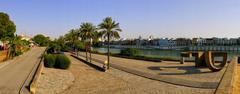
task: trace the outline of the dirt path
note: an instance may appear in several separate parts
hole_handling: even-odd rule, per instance
[[[115,69],[111,68],[111,70],[104,72],[99,71],[92,68],[78,60],[68,55],[67,56],[71,59],[72,63],[72,66],[71,64],[70,70],[73,74],[75,78],[75,81],[72,86],[60,94],[212,94],[214,91],[214,89],[206,89],[192,88],[180,86],[164,83],[165,82],[156,81],[148,79],[134,75]]]

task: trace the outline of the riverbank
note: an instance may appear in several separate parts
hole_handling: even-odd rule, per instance
[[[149,56],[151,55],[147,56],[139,55],[140,54],[133,56],[125,56],[118,53],[110,53],[111,56],[116,57],[126,58],[131,59],[142,60],[147,61],[160,62],[164,60],[165,61],[180,61],[180,58],[173,57],[167,56]],[[105,55],[107,54],[96,51],[92,51],[92,53],[101,55]],[[194,60],[186,60],[186,62],[191,62]]]

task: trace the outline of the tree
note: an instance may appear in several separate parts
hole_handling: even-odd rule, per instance
[[[78,36],[78,30],[74,29],[72,29],[69,31],[70,32],[66,34],[65,37],[65,41],[67,41],[68,45],[69,43],[71,47],[75,52],[76,48],[76,42],[78,39],[79,34]]]
[[[8,53],[8,58],[12,58],[19,55],[23,53],[22,50],[23,47],[26,47],[27,43],[26,45],[26,40],[22,40],[20,36],[14,35],[16,36],[11,37],[9,40],[9,49],[8,47],[9,50],[8,51],[9,55]]]
[[[11,21],[9,17],[6,13],[0,12],[0,40],[4,42],[4,41],[8,41],[11,37],[14,37],[14,33],[16,32],[16,27],[13,21]]]
[[[86,22],[84,24],[83,22],[80,26],[80,30],[79,34],[82,39],[86,41],[87,40],[89,40],[88,43],[85,44],[88,45],[90,48],[92,43],[91,42],[93,41],[91,41],[94,37],[95,34],[94,33],[96,29],[96,28],[92,23]],[[87,53],[88,49],[87,51],[88,48],[87,47],[85,48],[86,50],[86,60],[88,60]],[[90,63],[91,61],[91,47],[89,53],[90,51]],[[89,46],[88,44],[89,42]]]
[[[107,60],[108,64],[108,70],[110,66],[109,64],[110,62],[109,63],[110,59],[110,51],[109,53],[110,47],[110,39],[116,38],[120,38],[119,33],[117,33],[122,31],[119,26],[119,23],[117,23],[114,21],[113,21],[111,17],[105,17],[107,18],[103,19],[103,22],[99,24],[99,29],[102,33],[103,31],[103,35],[106,39],[107,37],[108,47],[108,62]]]
[[[35,36],[31,39],[40,46],[47,46],[49,42],[50,38],[49,40],[49,37],[45,37],[44,35],[40,34],[39,34]]]

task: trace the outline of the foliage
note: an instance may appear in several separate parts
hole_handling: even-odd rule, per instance
[[[60,53],[61,47],[56,41],[51,41],[53,42],[50,42],[48,47],[47,48],[47,53]]]
[[[79,35],[83,40],[92,39],[94,36],[94,32],[96,29],[96,27],[91,23],[85,22],[87,23],[83,23],[80,25],[80,29],[78,30],[80,30]]]
[[[139,50],[137,49],[132,48],[129,48],[121,50],[120,54],[122,55],[129,56],[137,56],[139,54]]]
[[[62,69],[68,69],[69,68],[71,63],[70,62],[69,58],[62,54],[58,54],[56,57],[56,62],[55,67]]]
[[[35,36],[31,39],[40,46],[47,46],[49,42],[49,37],[45,37],[44,35],[40,34],[39,34]]]
[[[46,54],[44,57],[44,66],[47,67],[52,68],[55,67],[53,68],[68,69],[69,68],[71,63],[68,57],[63,54]]]
[[[79,32],[77,31],[80,31],[76,29],[72,29],[68,32],[70,33],[65,34],[64,38],[65,36],[65,43],[68,44],[69,47],[73,49],[71,50],[75,50],[76,48],[76,41],[78,40],[79,36]]]
[[[75,46],[76,44],[76,49],[80,50],[81,51],[85,50],[85,43],[79,40],[77,42],[76,40]]]
[[[119,26],[119,23],[117,23],[114,21],[113,21],[111,17],[107,17],[107,19],[106,17],[100,25],[99,23],[99,30],[104,33],[103,34],[104,38],[107,38],[109,40],[115,38],[120,38],[119,33],[117,33],[122,31]]]
[[[15,36],[10,38],[9,41],[8,45],[9,43],[9,49],[8,47],[9,51],[8,49],[9,53],[8,56],[9,58],[13,58],[15,56],[21,55],[22,53],[28,49],[28,42],[27,44],[26,40],[21,40],[21,37],[16,35]]]
[[[16,27],[13,21],[11,21],[8,15],[8,14],[1,12],[0,13],[0,40],[4,41],[9,40],[9,38],[13,37],[15,32],[16,32]]]
[[[44,66],[47,67],[51,68],[55,66],[55,61],[56,59],[54,55],[52,54],[46,54],[44,57]]]
[[[110,45],[110,39],[116,38],[120,38],[119,33],[117,33],[122,31],[119,27],[119,23],[117,23],[114,21],[113,21],[111,17],[107,17],[107,19],[106,17],[100,25],[99,23],[99,28],[100,32],[104,32],[103,33],[104,38],[107,38],[108,46],[108,62],[111,62],[110,61],[110,51],[109,53]],[[109,63],[108,64],[108,68],[110,67]]]

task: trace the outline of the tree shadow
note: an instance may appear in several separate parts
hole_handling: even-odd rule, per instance
[[[180,72],[165,73],[159,73],[159,75],[185,75],[196,74],[211,73],[213,73],[209,70],[210,71],[201,71],[200,69],[204,67],[198,67],[200,68],[193,66],[151,66],[149,67],[148,68],[148,69],[156,71],[163,71],[162,67],[163,68],[176,68],[178,70],[183,70],[186,72],[178,73]]]
[[[80,58],[74,55],[70,55],[73,57],[79,60],[89,66],[99,71],[100,71],[104,72],[105,70],[100,66],[98,66],[92,63],[88,62],[87,61]]]

